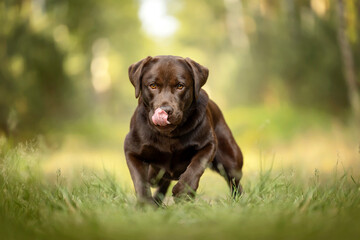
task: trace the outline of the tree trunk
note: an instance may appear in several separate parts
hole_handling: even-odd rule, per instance
[[[344,0],[338,0],[337,4],[338,26],[338,37],[339,45],[341,53],[343,65],[343,69],[348,92],[349,101],[355,118],[356,124],[360,124],[360,105],[359,88],[356,77],[356,73],[355,71],[353,57],[349,40],[346,34],[346,23],[344,5]]]
[[[226,9],[226,22],[228,29],[229,36],[231,43],[236,49],[247,48],[249,47],[249,40],[247,35],[245,31],[243,15],[242,3],[241,0],[224,0],[224,4]]]

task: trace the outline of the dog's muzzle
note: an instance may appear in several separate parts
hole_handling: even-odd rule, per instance
[[[163,109],[159,108],[157,108],[154,113],[152,117],[152,123],[153,121],[154,125],[161,126],[165,126],[171,124],[168,120],[168,115]]]

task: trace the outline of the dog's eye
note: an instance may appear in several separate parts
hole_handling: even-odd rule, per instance
[[[153,83],[149,85],[151,89],[156,89],[157,88],[157,84]]]
[[[184,84],[178,83],[176,87],[178,90],[182,90],[184,88]]]

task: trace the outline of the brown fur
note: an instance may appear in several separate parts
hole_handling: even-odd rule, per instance
[[[156,57],[148,57],[134,64],[129,67],[129,78],[135,88],[136,97],[139,97],[138,104],[130,123],[130,131],[126,137],[124,147],[126,158],[137,196],[140,201],[160,203],[165,195],[172,179],[178,181],[172,190],[173,196],[177,197],[184,196],[194,196],[198,186],[200,178],[208,166],[222,175],[227,181],[233,194],[242,192],[240,181],[242,174],[243,156],[218,106],[212,101],[201,87],[206,83],[208,75],[208,69],[190,59],[172,56],[158,56]],[[162,127],[153,125],[151,117],[158,106],[168,110],[170,125]],[[150,186],[158,187],[154,197],[151,196]],[[156,84],[156,90],[149,87],[151,83]],[[177,89],[179,83],[183,85],[182,89]]]

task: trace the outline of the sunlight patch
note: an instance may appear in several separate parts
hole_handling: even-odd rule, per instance
[[[166,4],[165,0],[141,0],[141,4],[139,12],[139,16],[142,22],[143,27],[146,32],[150,35],[157,37],[168,37],[174,34],[178,28],[178,22],[176,18],[167,14]]]

